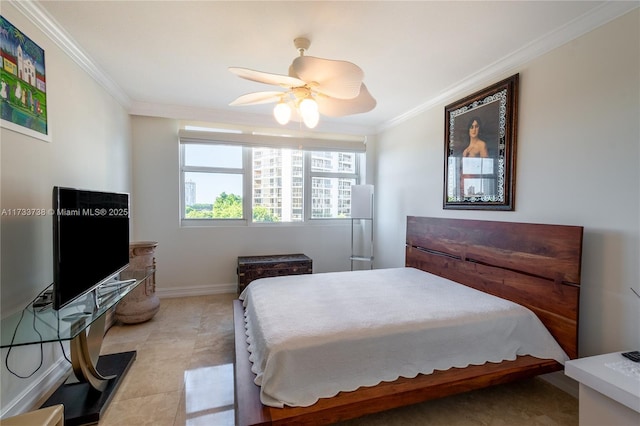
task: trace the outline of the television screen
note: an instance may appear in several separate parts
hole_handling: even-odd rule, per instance
[[[53,266],[54,272],[53,307],[57,310],[116,275],[128,265],[129,259],[129,195],[125,193],[104,192],[58,187],[54,187],[53,194],[53,251],[54,257]]]

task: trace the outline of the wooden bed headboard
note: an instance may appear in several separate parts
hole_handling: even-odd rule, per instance
[[[414,267],[520,304],[532,310],[542,321],[570,358],[578,357],[578,319],[583,227],[570,226],[422,217],[408,216],[407,221],[406,250],[406,266]]]

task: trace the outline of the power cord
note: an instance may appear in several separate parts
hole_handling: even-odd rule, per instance
[[[30,373],[26,375],[18,374],[9,367],[9,359],[17,333],[19,327],[24,317],[25,313],[37,300],[42,298],[47,291],[53,284],[51,284],[44,289],[24,307],[21,313],[20,318],[17,323],[12,336],[11,342],[5,357],[5,365],[8,371],[15,376],[22,379],[26,379],[31,377],[42,367],[44,355],[43,354],[43,346],[44,344],[42,334],[36,329],[36,317],[34,313],[33,317],[33,322],[32,326],[34,330],[40,338],[40,358],[39,365]],[[59,342],[64,357],[71,365],[71,361],[68,358],[61,340]]]

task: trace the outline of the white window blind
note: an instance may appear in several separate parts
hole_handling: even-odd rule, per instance
[[[182,128],[179,132],[180,143],[223,143],[229,145],[239,145],[251,147],[267,147],[297,149],[308,151],[335,151],[366,152],[366,136],[339,136],[331,135],[305,136],[264,133],[234,133],[222,131],[194,130]]]

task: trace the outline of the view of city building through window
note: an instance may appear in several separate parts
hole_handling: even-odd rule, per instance
[[[263,222],[298,222],[304,220],[304,166],[303,151],[286,149],[252,148],[252,171],[253,183],[252,192],[253,220]]]
[[[182,168],[184,187],[184,219],[243,219],[250,214],[252,222],[301,222],[305,220],[305,190],[310,192],[310,219],[330,218],[350,218],[351,185],[358,184],[358,154],[349,152],[306,151],[280,148],[257,148],[212,144],[184,144],[184,151]],[[245,196],[245,180],[251,181],[249,197]],[[309,173],[305,175],[305,163],[309,169]],[[248,156],[249,160],[243,161],[243,155]],[[250,205],[244,205],[248,198]],[[305,186],[305,176],[309,179]]]
[[[338,176],[342,174],[356,176],[356,158],[357,154],[340,152],[311,152],[311,218],[350,218],[351,185],[355,185],[357,181],[355,177]]]

